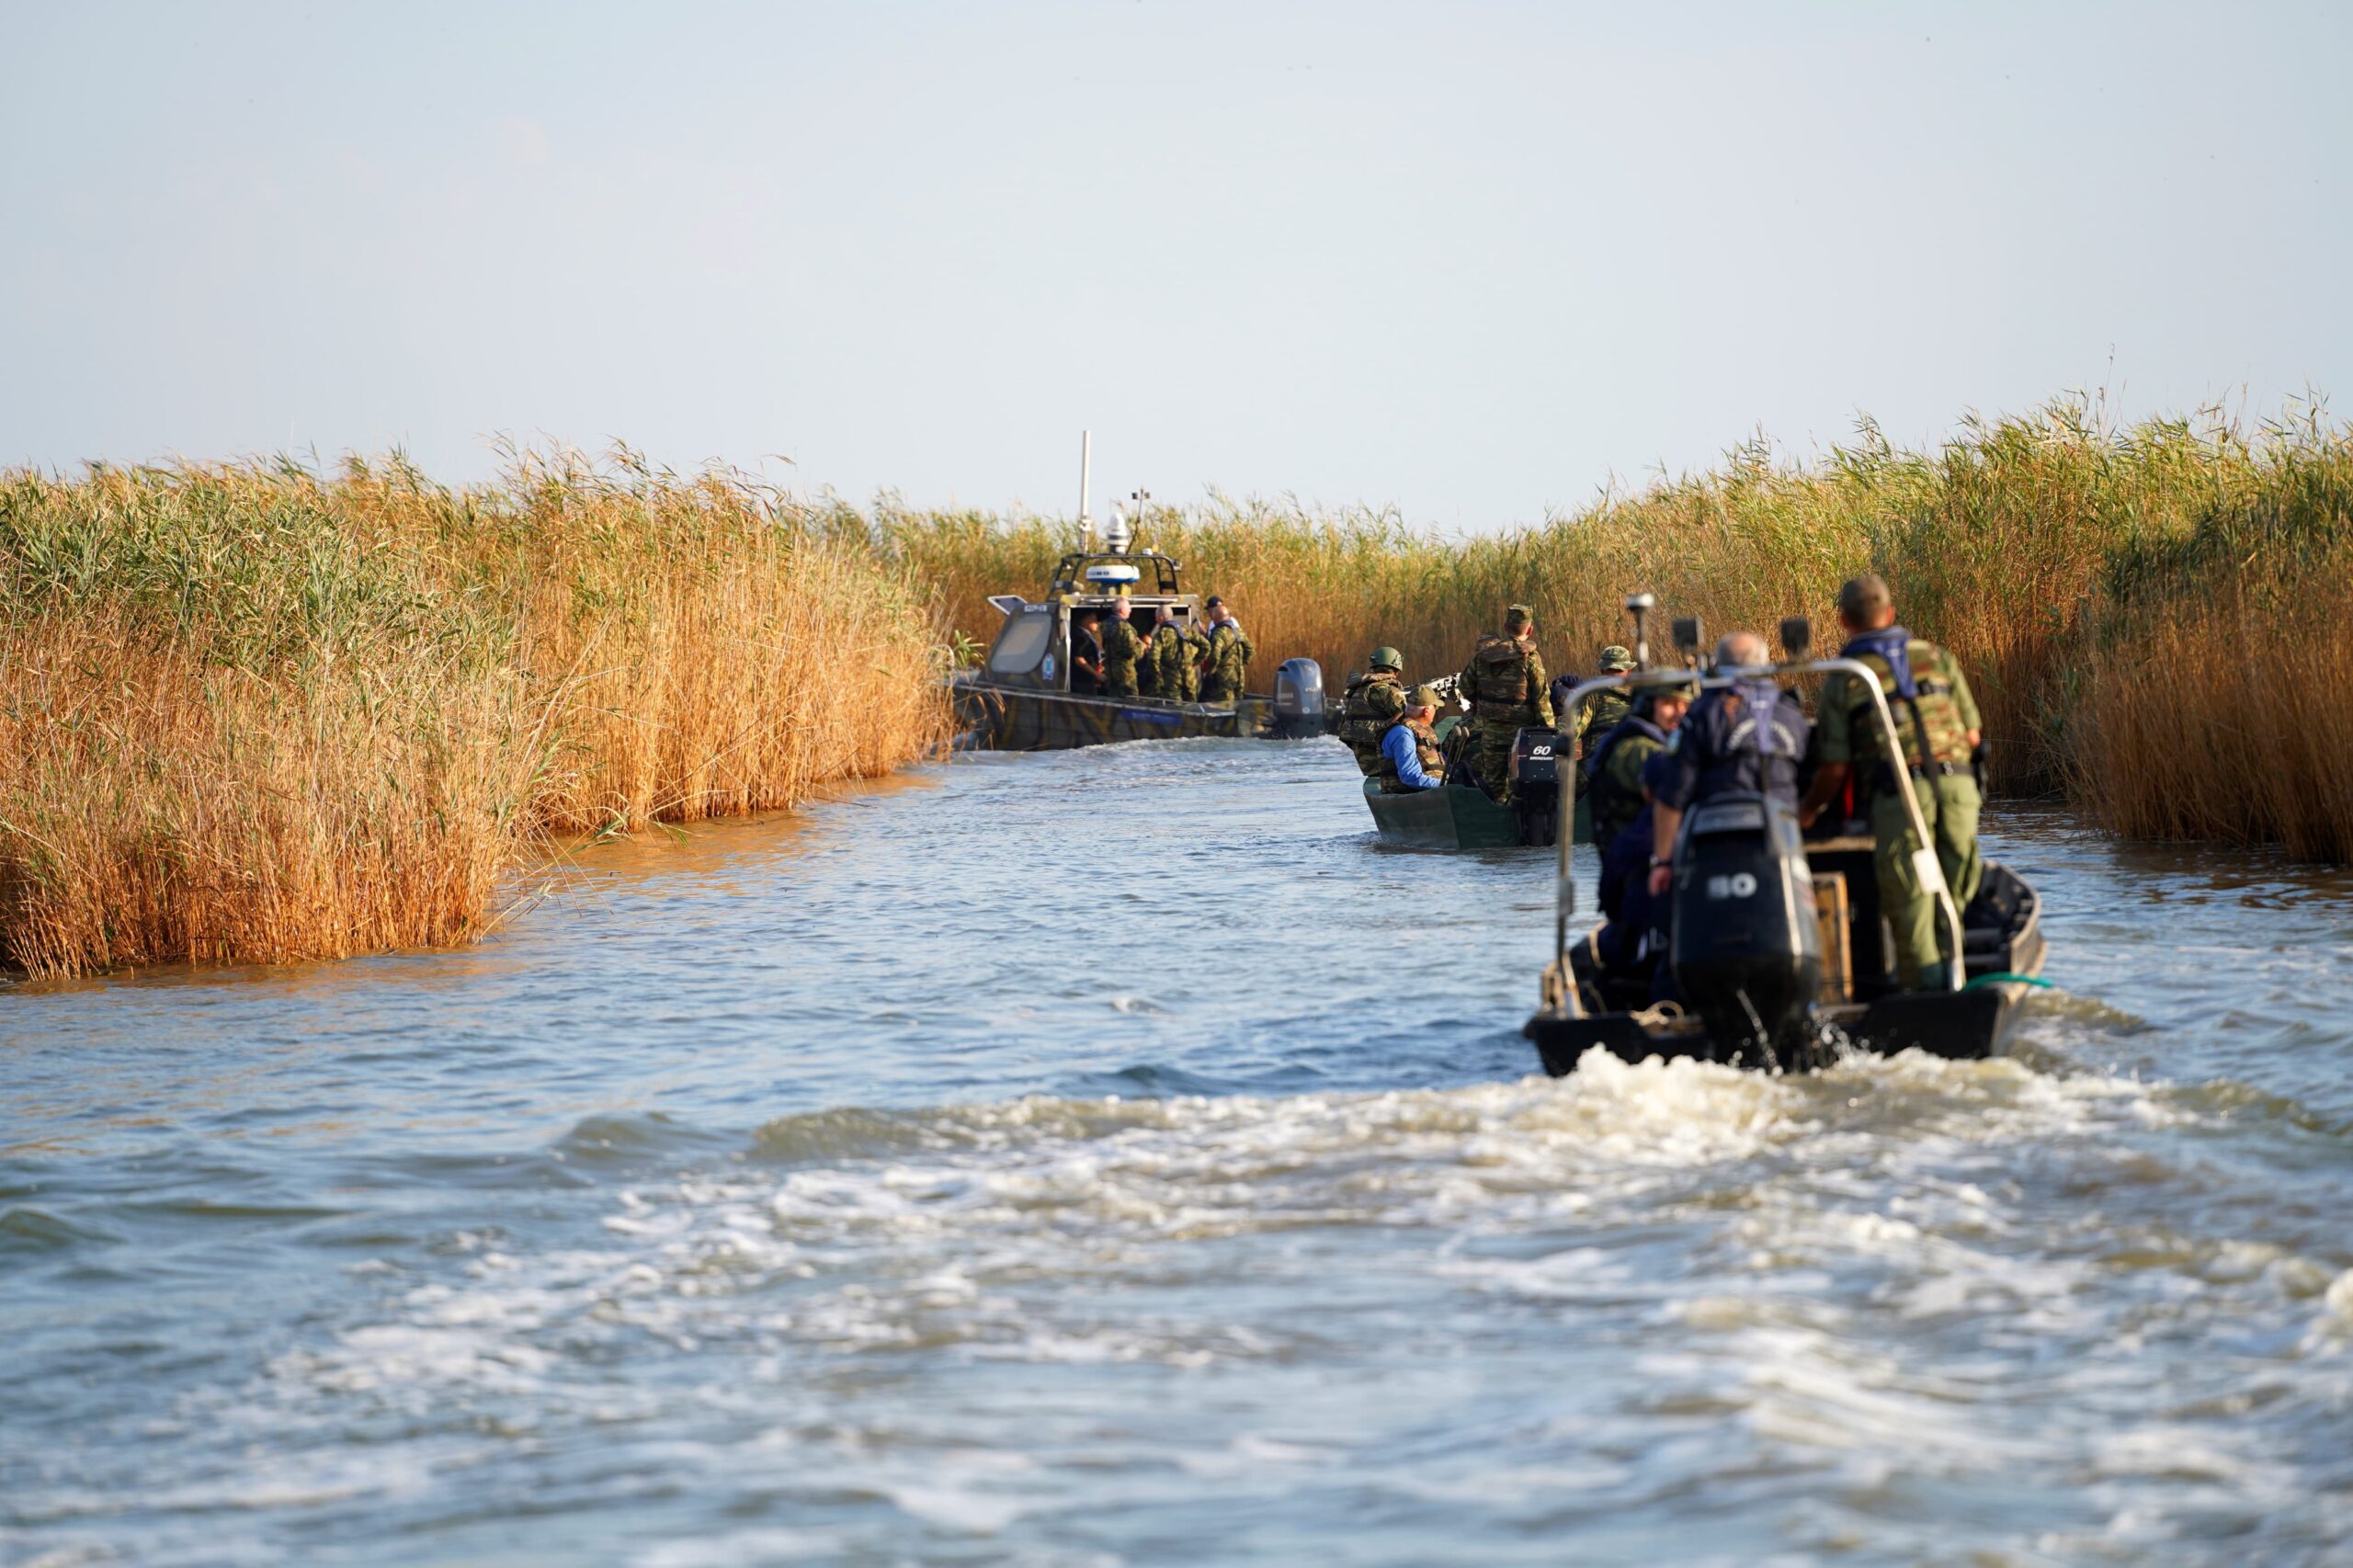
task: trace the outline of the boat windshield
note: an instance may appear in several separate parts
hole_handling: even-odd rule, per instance
[[[987,666],[991,674],[1001,676],[1026,675],[1037,670],[1041,659],[1051,643],[1055,617],[1048,613],[1023,613],[1009,617],[989,654]]]

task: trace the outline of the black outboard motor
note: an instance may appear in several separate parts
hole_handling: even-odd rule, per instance
[[[1329,733],[1332,722],[1326,712],[1323,673],[1317,661],[1302,657],[1285,660],[1276,670],[1272,710],[1274,733],[1282,738],[1306,738]]]
[[[1699,1012],[1712,1040],[1769,1062],[1795,1062],[1807,1051],[1809,1013],[1820,991],[1823,963],[1812,878],[1796,817],[1789,806],[1763,795],[1737,794],[1719,797],[1691,809],[1675,855],[1670,960],[1676,983],[1687,1006]]]
[[[1551,846],[1556,843],[1560,759],[1560,734],[1548,727],[1528,726],[1518,731],[1509,765],[1512,791],[1512,808],[1518,823],[1522,845]]]

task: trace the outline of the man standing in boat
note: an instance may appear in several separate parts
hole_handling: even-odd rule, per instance
[[[1439,744],[1433,728],[1440,701],[1437,689],[1427,685],[1415,688],[1406,699],[1404,714],[1385,732],[1380,744],[1380,762],[1370,776],[1383,793],[1399,794],[1443,787],[1445,771]]]
[[[1813,729],[1797,695],[1781,687],[1767,667],[1773,662],[1765,640],[1754,632],[1732,632],[1719,641],[1715,652],[1715,673],[1738,675],[1735,685],[1706,691],[1684,716],[1664,755],[1663,781],[1654,792],[1650,891],[1654,898],[1665,896],[1672,882],[1672,858],[1684,815],[1689,809],[1722,793],[1755,793],[1776,799],[1793,810],[1799,806],[1797,782]]]
[[[1146,646],[1127,618],[1128,602],[1123,596],[1106,614],[1101,634],[1104,695],[1114,698],[1131,698],[1139,695],[1138,665]]]
[[[1591,757],[1600,738],[1608,736],[1633,708],[1624,692],[1613,689],[1597,693],[1578,713],[1575,723],[1576,754],[1582,758]],[[1631,673],[1637,666],[1631,652],[1624,646],[1612,644],[1600,649],[1597,670],[1604,676]],[[1581,682],[1573,672],[1554,678],[1551,684],[1551,697],[1556,713],[1563,709],[1569,691]]]
[[[1901,756],[1885,757],[1870,693],[1850,676],[1836,671],[1825,678],[1822,693],[1820,767],[1800,812],[1802,823],[1810,825],[1854,777],[1868,796],[1881,907],[1894,937],[1899,983],[1906,989],[1945,990],[1952,977],[1938,943],[1937,904],[1912,866],[1915,846],[1898,790],[1909,789],[1915,796],[1957,910],[1969,907],[1984,875],[1977,834],[1982,801],[1972,760],[1982,740],[1981,719],[1964,676],[1949,652],[1899,626],[1887,584],[1875,574],[1846,581],[1837,598],[1839,620],[1849,639],[1840,653],[1870,668],[1888,701]]]
[[[1165,700],[1191,702],[1199,697],[1198,654],[1206,650],[1206,643],[1198,632],[1180,625],[1172,608],[1165,605],[1158,608],[1150,655],[1154,673],[1152,692]]]
[[[1534,646],[1535,626],[1531,608],[1522,604],[1508,607],[1503,633],[1482,636],[1471,662],[1459,677],[1458,691],[1470,699],[1472,712],[1465,723],[1472,771],[1488,794],[1502,804],[1509,801],[1508,765],[1518,730],[1530,725],[1552,728],[1555,722],[1544,665]]]
[[[1076,696],[1097,696],[1103,691],[1103,650],[1097,629],[1100,617],[1095,609],[1080,609],[1072,618],[1070,661],[1070,681],[1072,693]]]
[[[1255,646],[1219,596],[1211,596],[1204,605],[1211,625],[1200,697],[1203,703],[1228,704],[1239,701],[1245,692],[1247,665],[1255,654]]]

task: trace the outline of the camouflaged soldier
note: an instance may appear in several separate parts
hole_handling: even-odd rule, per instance
[[[1204,605],[1211,622],[1199,699],[1206,703],[1226,705],[1239,700],[1246,691],[1246,670],[1256,647],[1218,596],[1212,596]]]
[[[1382,793],[1406,793],[1442,787],[1445,775],[1443,756],[1434,725],[1441,699],[1436,688],[1422,685],[1406,697],[1404,715],[1385,731],[1380,745],[1378,766],[1370,775]]]
[[[1128,698],[1139,695],[1138,665],[1146,646],[1127,618],[1128,606],[1124,597],[1107,613],[1099,632],[1103,657],[1102,675],[1104,695],[1114,698]]]
[[[1534,647],[1535,630],[1532,611],[1525,605],[1513,605],[1507,609],[1505,632],[1483,635],[1458,682],[1458,693],[1471,702],[1471,712],[1463,726],[1468,735],[1467,753],[1477,778],[1489,795],[1499,801],[1509,801],[1508,764],[1518,729],[1532,725],[1552,728],[1555,722],[1543,665]]]
[[[1362,773],[1370,778],[1380,767],[1381,737],[1404,713],[1402,653],[1391,646],[1373,649],[1365,672],[1351,679],[1345,689],[1336,733],[1356,756]]]
[[[1968,907],[1983,879],[1976,833],[1982,802],[1972,758],[1982,738],[1981,720],[1964,676],[1949,652],[1899,626],[1886,582],[1873,574],[1843,584],[1838,599],[1839,620],[1850,638],[1839,653],[1870,668],[1890,705],[1900,756],[1886,757],[1870,693],[1854,677],[1837,671],[1825,677],[1819,707],[1820,767],[1800,812],[1809,825],[1854,776],[1859,795],[1868,795],[1881,907],[1893,936],[1900,983],[1907,989],[1946,990],[1953,978],[1941,947],[1937,903],[1911,863],[1915,846],[1898,789],[1913,791],[1957,910]]]
[[[1694,687],[1678,685],[1644,691],[1626,718],[1600,736],[1584,767],[1589,790],[1592,841],[1597,851],[1606,854],[1616,836],[1641,817],[1647,799],[1642,779],[1643,766],[1665,749],[1695,694]]]
[[[1589,755],[1591,749],[1584,744],[1589,735],[1597,741],[1607,736],[1631,712],[1632,701],[1623,690],[1612,689],[1597,693],[1585,704],[1577,717],[1575,733],[1580,745],[1580,755]],[[1622,645],[1610,645],[1600,650],[1599,673],[1605,676],[1625,674],[1637,668],[1632,653]]]
[[[1149,653],[1154,673],[1152,689],[1164,699],[1190,702],[1199,696],[1199,656],[1206,651],[1206,641],[1197,631],[1178,624],[1172,608],[1165,606],[1160,608]]]

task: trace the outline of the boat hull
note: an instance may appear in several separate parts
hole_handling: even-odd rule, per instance
[[[1271,703],[1264,697],[1245,697],[1235,706],[1187,703],[1142,698],[1109,699],[959,682],[951,690],[959,729],[959,750],[1043,751],[1141,740],[1207,737],[1252,738],[1275,733]]]
[[[1362,785],[1366,803],[1378,831],[1384,839],[1415,847],[1469,850],[1518,847],[1550,843],[1550,835],[1540,831],[1511,807],[1496,803],[1476,787],[1453,781],[1439,789],[1385,794],[1370,778]],[[1574,843],[1589,843],[1589,825],[1584,801],[1579,800],[1574,825]]]

